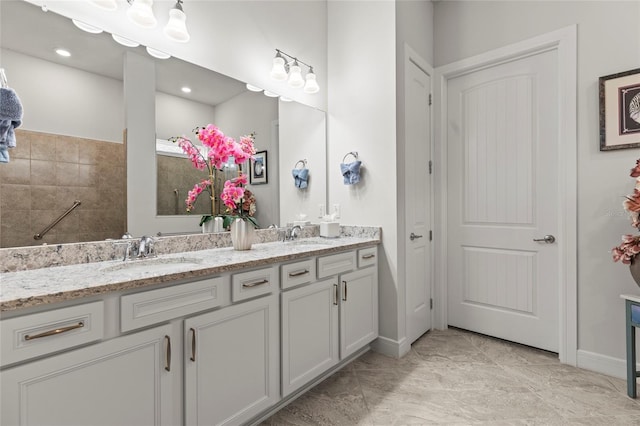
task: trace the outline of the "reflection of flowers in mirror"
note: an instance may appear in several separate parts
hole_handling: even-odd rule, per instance
[[[623,204],[624,209],[629,213],[632,227],[640,228],[640,159],[638,159],[634,168],[631,169],[630,176],[637,179],[633,193],[625,197]],[[622,237],[622,243],[612,249],[612,253],[614,262],[621,261],[625,264],[630,264],[637,255],[640,254],[640,235],[633,235],[627,234]]]
[[[232,161],[239,166],[254,157],[255,153],[254,140],[255,136],[253,133],[241,137],[238,142],[224,134],[219,128],[212,124],[203,127],[197,127],[194,131],[202,144],[206,149],[206,151],[201,150],[189,139],[185,137],[173,137],[168,140],[178,144],[196,169],[208,172],[208,177],[195,184],[189,192],[185,201],[187,212],[191,212],[198,197],[204,192],[209,192],[211,213],[202,217],[200,225],[212,219],[215,209],[214,171],[223,169],[227,162]],[[225,191],[228,184],[235,188],[232,195],[231,200],[241,200],[244,193],[243,185],[247,183],[246,176],[241,171],[237,177],[225,183]]]

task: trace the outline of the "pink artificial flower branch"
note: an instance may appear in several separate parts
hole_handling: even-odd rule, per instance
[[[631,225],[636,228],[640,228],[640,159],[638,159],[634,168],[630,172],[630,176],[637,179],[633,194],[626,196],[623,202],[623,208],[629,213],[631,221]],[[614,263],[620,261],[624,264],[630,264],[640,252],[640,235],[624,235],[622,238],[622,243],[612,249],[612,255]]]

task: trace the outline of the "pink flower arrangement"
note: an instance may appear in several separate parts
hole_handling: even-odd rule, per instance
[[[190,160],[193,166],[199,170],[206,170],[210,176],[197,183],[189,192],[185,201],[187,212],[191,212],[198,197],[204,192],[208,192],[211,204],[211,215],[206,215],[201,218],[200,225],[212,219],[215,210],[214,171],[219,170],[232,158],[235,164],[240,165],[253,158],[255,154],[254,140],[255,134],[242,136],[238,142],[224,134],[219,128],[212,124],[202,127],[197,127],[194,131],[202,144],[206,149],[206,153],[196,147],[191,140],[185,137],[176,137],[169,139],[173,142],[177,143]],[[243,198],[245,193],[244,187],[247,183],[247,177],[241,170],[238,177],[231,180],[226,181],[221,195],[221,199],[233,215],[240,217],[247,220],[246,214],[242,211]],[[257,226],[256,222],[251,217],[251,222]]]
[[[630,171],[630,176],[636,179],[636,184],[633,193],[625,197],[623,204],[624,209],[629,213],[631,221],[631,225],[636,228],[640,228],[640,159],[637,159],[635,167]],[[622,237],[622,243],[612,249],[612,253],[614,262],[620,261],[625,264],[630,264],[633,260],[640,252],[640,235],[633,235],[627,234]]]

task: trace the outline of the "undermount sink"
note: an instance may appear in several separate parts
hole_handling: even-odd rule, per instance
[[[175,269],[177,265],[184,266],[195,266],[201,263],[203,259],[183,257],[176,257],[174,258],[146,258],[122,261],[115,264],[111,264],[101,267],[99,271],[108,272],[116,271],[131,272],[142,272],[146,270],[150,272],[155,272]]]

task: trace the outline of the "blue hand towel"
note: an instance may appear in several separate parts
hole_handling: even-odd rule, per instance
[[[16,142],[14,128],[15,128],[14,121],[8,120],[0,120],[0,147],[8,148],[12,148],[16,147]],[[22,122],[18,121],[18,126]]]
[[[294,183],[297,188],[303,189],[307,188],[308,184],[309,169],[303,168],[301,169],[294,169],[292,170],[292,174],[294,178]]]
[[[362,163],[360,160],[354,162],[345,164],[346,163],[341,163],[340,166],[341,172],[343,176],[345,185],[350,185],[358,183],[360,180],[360,167]]]

